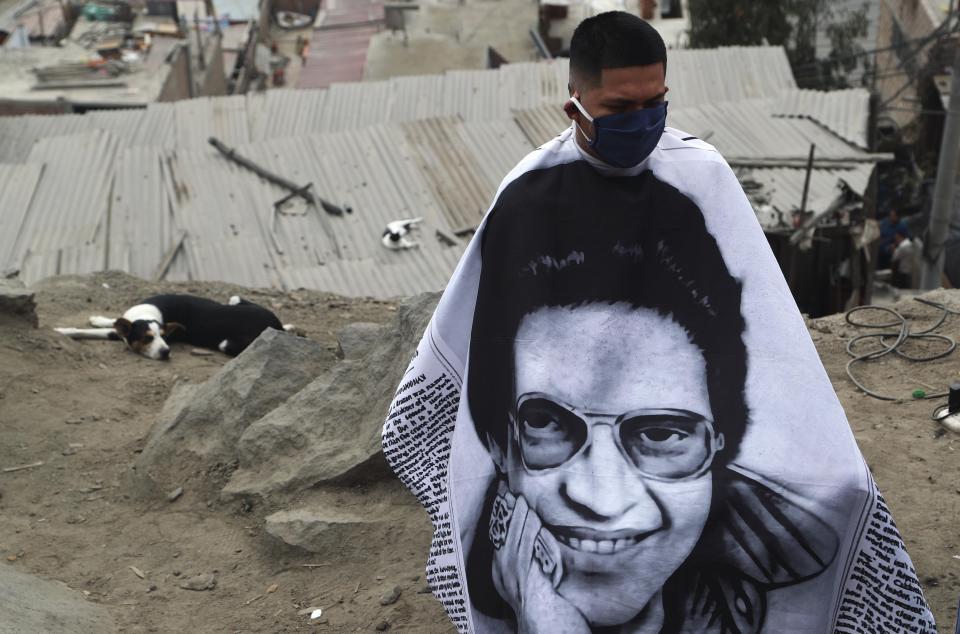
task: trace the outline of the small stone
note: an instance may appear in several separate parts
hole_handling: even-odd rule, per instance
[[[65,422],[66,424],[73,425],[78,425],[82,423],[84,421],[80,418],[79,418],[73,417],[75,418],[68,418]]]
[[[16,554],[11,554],[6,557],[7,561],[13,562],[17,561],[18,558]]]
[[[157,590],[157,586],[156,585],[151,583],[147,587],[146,592],[149,593]]]
[[[216,577],[212,574],[208,573],[206,574],[200,574],[190,578],[181,583],[180,587],[187,590],[200,591],[212,590],[216,585]]]
[[[61,451],[62,456],[68,456],[73,455],[77,453],[77,449],[72,447],[69,447]]]
[[[173,576],[178,577],[181,575],[181,571],[177,570],[172,571],[172,573]]]
[[[171,503],[175,501],[181,497],[183,493],[183,487],[178,487],[167,495],[167,501]]]
[[[381,596],[380,604],[384,606],[391,605],[397,602],[402,592],[400,586],[394,586],[391,590]]]
[[[385,621],[380,621],[376,626],[376,630],[379,631],[384,631],[389,630],[390,626],[389,622]]]
[[[938,577],[930,576],[924,579],[924,583],[929,587],[938,587],[939,583]]]
[[[268,594],[276,592],[278,590],[279,586],[278,584],[274,583],[269,586],[266,591]]]

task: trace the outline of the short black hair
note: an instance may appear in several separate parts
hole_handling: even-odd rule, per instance
[[[677,322],[703,354],[706,364],[706,379],[716,431],[724,433],[726,446],[714,463],[718,468],[736,456],[749,419],[744,391],[748,356],[742,338],[745,326],[741,311],[741,284],[730,273],[698,207],[674,187],[657,179],[650,170],[633,177],[606,178],[582,161],[524,173],[504,189],[491,212],[482,236],[482,266],[471,338],[466,391],[470,411],[478,436],[489,448],[492,443],[506,450],[509,413],[515,404],[515,338],[524,318],[542,308],[626,303],[634,307],[650,309]]]
[[[638,16],[620,11],[609,11],[586,19],[577,26],[570,43],[570,72],[576,79],[593,84],[598,83],[603,69],[611,69],[635,66],[645,66],[662,62],[666,73],[667,57],[665,43],[656,29]]]

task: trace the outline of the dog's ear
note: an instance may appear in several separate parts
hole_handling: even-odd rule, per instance
[[[164,325],[162,333],[163,332],[164,336],[173,334],[179,331],[183,332],[187,331],[186,330],[185,326],[177,322],[169,322]]]
[[[115,330],[120,337],[124,339],[127,339],[131,332],[132,328],[132,323],[120,316],[115,322],[114,326]]]

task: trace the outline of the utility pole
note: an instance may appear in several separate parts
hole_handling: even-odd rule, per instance
[[[940,287],[944,263],[944,254],[954,202],[954,185],[958,175],[958,157],[960,157],[960,41],[956,45],[952,71],[951,90],[940,150],[932,210],[924,247],[921,289],[932,289]]]

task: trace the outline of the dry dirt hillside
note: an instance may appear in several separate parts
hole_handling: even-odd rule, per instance
[[[351,540],[329,540],[324,552],[311,553],[285,546],[264,532],[264,517],[276,508],[276,501],[223,501],[216,493],[226,474],[172,463],[170,481],[183,482],[183,494],[169,502],[166,495],[143,497],[131,483],[131,469],[174,384],[205,382],[229,360],[221,354],[198,356],[179,346],[168,364],[135,356],[115,342],[70,342],[50,329],[54,326],[82,326],[92,313],[116,316],[136,300],[157,292],[188,292],[225,300],[235,292],[274,309],[284,323],[294,323],[305,336],[323,347],[329,367],[337,361],[337,329],[354,322],[388,322],[398,308],[389,302],[346,299],[321,293],[248,290],[220,283],[152,284],[118,273],[49,279],[35,288],[40,328],[0,315],[0,567],[64,582],[88,602],[101,605],[122,632],[343,632],[387,630],[426,633],[452,631],[426,587],[422,571],[431,533],[426,516],[400,483],[390,480],[356,482],[301,494],[318,495],[347,512],[367,504],[386,509],[389,521],[356,532]],[[960,467],[957,457],[960,439],[929,420],[934,401],[881,402],[859,393],[844,376],[845,341],[857,331],[836,316],[810,322],[811,333],[847,412],[851,426],[900,527],[943,632],[953,627],[960,584]],[[860,371],[864,381],[883,391],[907,395],[917,388],[939,388],[960,377],[956,355],[920,365],[889,357]],[[913,302],[903,305],[904,314],[925,323],[936,311]],[[183,589],[187,579],[201,583],[212,574],[216,586],[205,590]],[[951,317],[940,331],[960,339],[960,317]],[[960,309],[960,292],[938,296]],[[322,607],[324,616],[311,622],[307,608]]]

